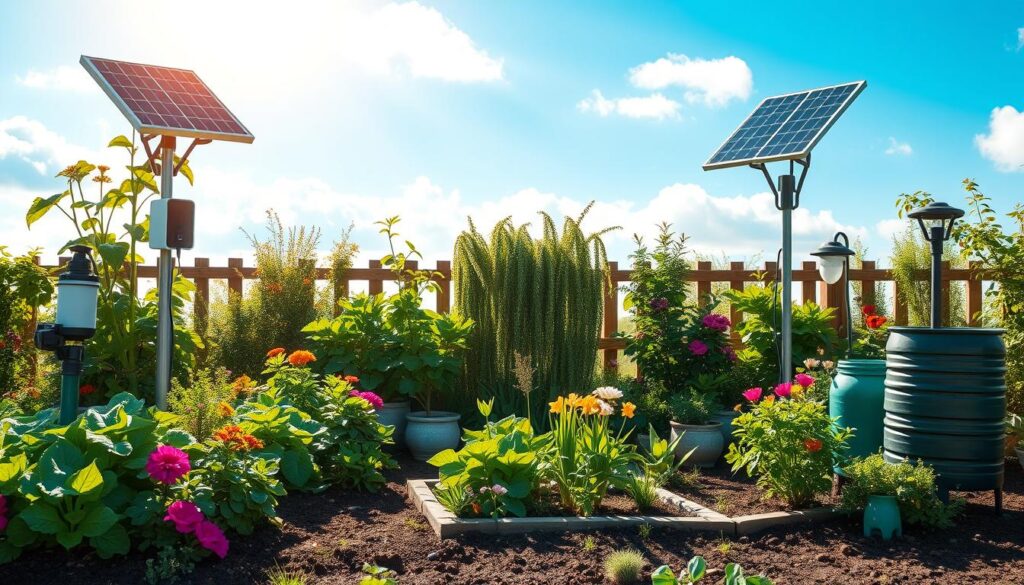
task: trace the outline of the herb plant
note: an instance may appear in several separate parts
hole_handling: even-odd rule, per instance
[[[871,495],[896,496],[902,516],[908,524],[915,524],[935,528],[948,528],[953,526],[953,520],[963,509],[963,500],[954,500],[945,505],[939,498],[935,482],[934,470],[920,461],[913,463],[906,461],[894,464],[886,462],[881,454],[875,454],[853,461],[843,469],[848,480],[842,490],[842,508],[852,511],[864,509]]]

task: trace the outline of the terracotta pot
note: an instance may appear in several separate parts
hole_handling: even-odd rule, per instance
[[[443,411],[434,411],[429,413],[423,412],[414,412],[406,415],[407,425],[405,432],[405,439],[406,445],[413,457],[420,461],[426,461],[438,453],[447,449],[454,449],[458,447],[461,435],[461,430],[459,424],[460,415],[456,413]]]
[[[689,452],[693,450],[686,461],[686,465],[702,467],[713,467],[717,461],[722,455],[725,442],[721,430],[722,424],[718,422],[704,425],[691,425],[683,424],[674,421],[670,422],[671,430],[671,440],[675,441],[676,437],[682,434],[675,451],[677,458],[682,458]]]

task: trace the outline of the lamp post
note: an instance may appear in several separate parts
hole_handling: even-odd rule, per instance
[[[831,241],[825,243],[810,255],[818,257],[818,270],[820,275],[825,282],[831,285],[835,284],[843,277],[844,283],[845,311],[847,335],[847,358],[851,356],[853,343],[853,332],[849,285],[849,258],[854,255],[854,251],[849,248],[849,238],[844,232],[837,232]]]
[[[81,343],[95,335],[99,280],[94,272],[90,247],[80,245],[69,248],[74,253],[66,271],[58,277],[57,290],[57,306],[55,323],[39,323],[35,333],[35,343],[39,349],[53,351],[62,363],[61,393],[59,419],[61,425],[68,425],[77,417],[80,378],[84,359],[84,347]]]
[[[942,323],[941,289],[942,271],[941,263],[942,259],[944,242],[950,238],[955,221],[964,215],[964,211],[941,202],[933,202],[921,208],[911,211],[907,216],[917,220],[924,236],[931,244],[932,259],[931,280],[931,328],[935,329],[941,327]]]

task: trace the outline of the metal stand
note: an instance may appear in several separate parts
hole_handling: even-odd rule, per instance
[[[158,318],[156,351],[157,355],[155,389],[156,406],[163,411],[167,406],[167,397],[170,385],[172,352],[174,348],[172,311],[173,263],[171,251],[165,249],[160,251],[158,267]],[[160,142],[161,166],[161,199],[172,199],[174,167],[174,153],[176,141],[174,136],[162,136]]]
[[[762,171],[775,197],[775,205],[782,213],[782,306],[780,373],[780,381],[784,383],[792,381],[792,255],[792,213],[799,205],[799,198],[806,175],[810,165],[810,154],[806,160],[790,160],[790,172],[779,176],[777,188],[764,163],[751,164],[751,167]],[[800,178],[796,180],[794,163],[802,166]]]
[[[62,361],[61,374],[61,391],[59,417],[59,424],[63,426],[72,423],[77,416],[79,403],[80,379],[83,370],[84,352],[84,345],[64,345],[57,350],[57,357]]]
[[[931,284],[931,318],[930,327],[934,329],[942,327],[942,304],[941,299],[942,261],[944,238],[944,229],[942,225],[930,227],[931,234],[930,241],[932,249]]]

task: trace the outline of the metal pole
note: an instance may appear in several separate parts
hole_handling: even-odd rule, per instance
[[[62,361],[61,394],[59,416],[59,425],[69,425],[77,418],[79,402],[80,378],[83,369],[84,345],[66,345],[57,353]]]
[[[851,294],[849,277],[850,267],[849,257],[844,258],[844,288],[845,306],[846,328],[848,346],[845,358],[850,359],[852,356],[853,345],[854,341],[851,302]],[[865,294],[862,290],[862,295]]]
[[[930,238],[932,249],[931,292],[931,328],[936,329],[942,326],[941,282],[942,278],[942,268],[941,264],[943,251],[944,234],[945,232],[944,227],[941,225],[931,227],[930,234]]]
[[[782,383],[792,382],[792,203],[792,196],[787,200],[784,195],[782,215],[783,231],[782,276],[783,280],[782,295],[782,358],[780,366]]]
[[[171,373],[171,362],[173,347],[172,299],[173,273],[172,255],[170,249],[164,249],[160,251],[158,273],[158,299],[157,356],[155,390],[156,406],[161,409],[166,409]],[[161,199],[172,199],[175,136],[162,136],[160,141],[161,155]]]

